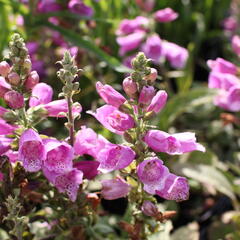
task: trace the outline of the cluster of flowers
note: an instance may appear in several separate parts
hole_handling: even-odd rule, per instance
[[[136,167],[136,173],[138,180],[143,183],[145,191],[149,194],[156,194],[165,199],[180,201],[188,199],[188,193],[189,189],[187,181],[184,177],[180,177],[170,173],[168,169],[156,155],[156,153],[163,152],[172,155],[177,155],[196,150],[201,151],[205,151],[204,147],[197,142],[194,134],[189,132],[173,134],[169,134],[159,130],[153,130],[147,126],[147,119],[153,117],[164,107],[167,99],[167,93],[163,90],[156,91],[153,85],[157,76],[155,69],[146,68],[147,74],[143,74],[144,79],[140,81],[138,73],[144,69],[145,59],[144,54],[138,54],[132,63],[135,71],[123,81],[123,88],[129,99],[127,99],[109,85],[97,82],[96,87],[99,94],[107,104],[95,110],[97,112],[87,111],[92,115],[106,128],[112,132],[123,136],[128,143],[128,146],[118,145],[114,145],[95,133],[91,129],[84,128],[78,132],[75,147],[78,154],[88,154],[95,158],[100,164],[98,169],[103,172],[108,172],[125,168],[135,161]],[[121,197],[126,196],[131,189],[131,185],[126,182],[122,178],[118,177],[117,179],[102,181],[102,196],[107,199],[115,199]]]
[[[117,42],[120,47],[119,53],[121,56],[125,56],[124,60],[124,64],[130,67],[130,63],[132,59],[137,55],[135,54],[126,57],[126,54],[135,50],[144,52],[147,57],[152,59],[155,64],[160,64],[165,59],[169,61],[171,66],[175,68],[183,68],[185,65],[188,58],[188,51],[184,48],[174,43],[163,40],[160,37],[157,33],[153,33],[154,21],[164,23],[174,21],[179,15],[170,8],[166,8],[155,12],[152,18],[147,18],[143,16],[139,16],[134,19],[126,19],[122,20],[116,33],[118,37],[117,38]]]
[[[209,77],[208,83],[208,87],[218,89],[218,93],[214,100],[214,104],[224,109],[235,112],[240,111],[240,80],[238,76],[238,67],[232,63],[221,58],[217,58],[216,60],[208,60],[208,62],[207,63],[211,70]]]
[[[83,178],[92,179],[98,174],[119,170],[120,175],[116,179],[102,180],[102,197],[111,200],[126,196],[135,188],[123,178],[127,176],[134,178],[142,183],[144,192],[152,195],[156,194],[165,199],[180,201],[188,199],[189,187],[186,178],[172,174],[164,164],[162,160],[157,157],[157,153],[162,152],[172,155],[177,155],[197,150],[205,151],[204,147],[196,142],[195,134],[190,132],[171,134],[154,129],[148,124],[148,120],[155,116],[164,107],[167,100],[167,93],[162,90],[156,91],[153,85],[157,77],[157,71],[147,66],[149,61],[142,52],[131,62],[134,70],[130,76],[124,79],[123,87],[128,99],[114,89],[109,85],[96,82],[97,92],[107,104],[95,110],[97,112],[87,111],[92,115],[106,128],[112,132],[123,136],[127,142],[123,144],[114,144],[109,141],[86,126],[82,126],[75,136],[75,141],[71,141],[71,134],[74,129],[74,120],[82,110],[80,103],[73,104],[71,98],[75,92],[79,92],[79,84],[74,81],[78,70],[68,52],[60,63],[64,66],[57,74],[65,85],[61,94],[66,99],[52,101],[53,89],[45,83],[38,83],[39,78],[36,72],[31,72],[31,62],[25,44],[17,33],[10,43],[10,58],[13,63],[12,67],[6,62],[0,62],[0,72],[2,79],[1,92],[5,91],[3,98],[11,109],[1,108],[0,131],[1,155],[7,155],[12,163],[19,161],[27,172],[35,172],[42,171],[44,176],[57,188],[60,193],[66,193],[72,202],[76,200],[80,184],[83,182]],[[67,117],[69,121],[66,126],[69,128],[70,138],[62,141],[52,137],[40,135],[34,127],[34,118],[39,123],[39,117],[45,118],[46,116],[55,117]],[[142,211],[147,215],[155,214],[157,210],[153,208],[153,203],[146,201],[142,201]],[[78,156],[91,155],[96,161],[81,161]],[[131,172],[122,173],[131,165]],[[14,153],[14,158],[8,152]],[[29,98],[28,108],[26,102]],[[12,121],[16,125],[11,125]],[[14,74],[14,78],[10,76]]]

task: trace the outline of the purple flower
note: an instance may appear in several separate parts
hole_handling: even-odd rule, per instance
[[[74,163],[74,168],[78,168],[77,169],[82,171],[83,173],[83,177],[90,180],[94,178],[99,173],[98,168],[100,163],[97,161],[82,161]]]
[[[57,11],[61,10],[61,6],[55,1],[57,0],[40,0],[38,3],[38,11],[42,13],[45,13]]]
[[[119,108],[126,100],[122,95],[109,85],[107,84],[103,85],[102,83],[98,81],[96,84],[96,88],[98,93],[106,103],[115,107]]]
[[[39,82],[39,76],[37,72],[36,71],[32,71],[29,75],[24,83],[26,89],[29,90],[33,89]]]
[[[146,41],[143,45],[142,48],[142,50],[148,58],[151,58],[156,64],[159,63],[160,59],[163,55],[163,52],[162,41],[158,35],[156,34],[149,36]]]
[[[168,95],[167,95],[166,91],[162,90],[159,90],[154,97],[153,97],[151,102],[147,109],[147,112],[154,111],[156,113],[157,113],[162,110],[166,103]]]
[[[32,107],[37,106],[41,104],[45,104],[49,103],[52,99],[53,94],[53,90],[52,87],[45,83],[39,83],[33,88],[32,93],[32,95],[29,102],[30,107]]]
[[[223,26],[226,31],[233,32],[238,28],[238,21],[235,17],[231,16],[229,17],[225,19],[224,18],[223,25]]]
[[[158,130],[149,130],[146,135],[145,134],[144,140],[150,148],[157,152],[164,152],[169,154],[172,155],[178,154],[179,155],[188,152],[194,151],[196,150],[205,152],[205,148],[200,144],[196,142],[196,138],[194,133],[189,132],[179,133],[173,134],[171,135],[165,132]]]
[[[137,92],[138,88],[137,90],[137,86],[136,82],[133,81],[131,77],[126,77],[123,81],[122,86],[123,84],[123,88],[126,94],[131,97],[133,95]]]
[[[139,47],[141,43],[145,36],[145,32],[141,31],[137,31],[137,32],[132,33],[126,36],[123,36],[117,37],[117,42],[120,46],[119,54],[122,56],[128,52],[135,49]]]
[[[43,167],[48,169],[48,171],[49,171],[61,174],[67,172],[71,170],[73,165],[74,151],[72,147],[73,146],[71,146],[65,142],[56,140],[57,139],[44,139],[43,142],[45,147],[46,155],[46,159],[44,160]]]
[[[100,135],[97,135],[91,128],[87,128],[84,126],[82,126],[81,130],[78,131],[76,135],[76,138],[74,146],[75,154],[82,156],[82,155],[86,154],[96,158],[97,155],[99,151],[105,147],[105,145],[110,144],[105,138]]]
[[[232,87],[229,91],[229,93],[227,99],[228,105],[228,109],[231,111],[237,112],[240,111],[240,83],[236,86]]]
[[[37,42],[33,42],[35,41],[31,42],[27,42],[26,45],[26,46],[29,52],[30,57],[31,56],[36,53],[39,47],[39,43]]]
[[[21,136],[19,142],[19,160],[23,162],[23,166],[26,170],[30,172],[34,172],[39,171],[42,167],[43,162],[46,158],[46,153],[42,140],[38,134],[38,133],[31,129],[27,129]]]
[[[145,17],[141,16],[139,16],[134,19],[126,19],[122,20],[119,26],[117,31],[116,32],[117,35],[127,35],[132,33],[138,30],[142,30],[145,31],[149,24],[149,20]]]
[[[102,185],[102,189],[101,194],[103,198],[108,200],[112,200],[124,197],[128,194],[132,187],[121,178],[115,178],[117,179],[107,180],[103,180],[101,181]]]
[[[232,87],[239,84],[240,82],[238,78],[234,75],[226,73],[216,72],[218,71],[212,71],[209,76],[208,83],[208,87],[210,88],[214,88],[228,90]]]
[[[141,103],[145,105],[149,105],[151,102],[155,94],[155,90],[153,86],[144,86],[141,91],[140,93],[139,100],[138,98],[139,103]]]
[[[9,138],[5,137],[7,136],[1,135],[0,136],[0,155],[4,154],[5,153],[9,150],[11,146],[10,145],[13,141],[13,139]]]
[[[237,66],[232,63],[221,58],[217,58],[216,60],[208,60],[207,63],[208,66],[212,71],[221,73],[225,73],[235,75],[237,72]]]
[[[178,13],[176,13],[173,9],[169,8],[165,8],[165,9],[158,10],[154,15],[154,16],[156,20],[156,21],[161,22],[169,22],[173,21],[178,17]]]
[[[96,113],[89,111],[86,112],[94,116],[104,127],[113,132],[121,135],[127,130],[134,127],[135,123],[133,118],[129,115],[119,111],[116,107],[109,105],[104,105],[96,110]]]
[[[8,123],[3,119],[0,118],[0,135],[4,135],[11,134],[15,131],[17,127]]]
[[[135,157],[135,153],[130,147],[112,144],[109,144],[99,152],[96,159],[100,162],[100,164],[98,168],[101,172],[106,173],[111,171],[116,170],[122,169],[126,167],[133,161]]]
[[[1,61],[3,62],[0,62],[0,75],[4,77],[6,77],[9,73],[11,69],[9,64],[5,61]]]
[[[6,78],[0,77],[0,97],[3,98],[6,92],[7,92],[11,89],[11,85],[6,82],[5,79]]]
[[[66,193],[72,202],[76,201],[78,189],[79,189],[79,185],[82,183],[83,175],[82,171],[79,170],[74,168],[70,171],[61,175],[56,176],[56,177],[54,180],[54,184],[60,193]]]
[[[159,211],[158,213],[158,209],[157,206],[150,201],[146,200],[147,201],[144,201],[142,206],[141,207],[142,212],[146,215],[149,216],[153,216],[153,217],[158,215]]]
[[[43,104],[43,109],[44,108],[47,110],[49,118],[50,117],[66,117],[66,114],[63,114],[68,112],[68,105],[66,100],[64,99],[60,99],[62,100],[56,100],[48,103],[44,105]],[[82,105],[81,107],[80,103],[74,103],[72,110],[74,117],[78,116],[82,110]]]
[[[185,65],[188,58],[188,51],[184,48],[176,44],[170,42],[164,41],[163,43],[163,47],[166,59],[170,62],[171,66],[175,68],[183,68]]]
[[[84,4],[82,0],[70,0],[68,4],[68,7],[71,12],[77,14],[84,16],[91,17],[93,14],[93,9],[90,7]]]
[[[23,107],[24,105],[24,99],[23,95],[18,92],[14,90],[9,90],[11,91],[6,92],[4,96],[4,99],[10,108],[15,109],[19,109]]]
[[[162,197],[169,200],[173,200],[180,201],[188,199],[189,191],[189,187],[186,179],[182,177],[179,177],[175,175],[170,173],[167,167],[163,165],[163,162],[156,157],[146,160],[145,160],[138,165],[137,170],[137,174],[140,180],[144,185],[144,190],[150,194],[157,194]]]
[[[164,188],[163,188],[160,190],[156,190],[156,194],[163,198],[168,200],[183,201],[188,199],[189,197],[189,186],[186,178],[177,176],[173,174],[169,174],[167,178],[165,180]]]

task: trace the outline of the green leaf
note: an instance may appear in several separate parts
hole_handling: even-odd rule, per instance
[[[103,51],[99,48],[93,43],[90,40],[82,38],[80,35],[72,31],[53,24],[49,22],[39,22],[40,25],[43,25],[48,27],[59,32],[60,33],[64,36],[64,38],[73,44],[86,50],[91,52],[96,55],[99,59],[104,61],[111,67],[115,70],[119,72],[128,72],[131,70],[130,69],[126,67],[115,58],[109,55]]]
[[[174,168],[179,174],[184,175],[189,178],[191,178],[203,184],[212,186],[213,187],[218,191],[226,195],[234,201],[236,200],[236,199],[233,188],[231,184],[227,178],[225,177],[223,173],[214,167],[213,166],[200,164],[201,165],[185,164],[175,164]]]
[[[161,130],[166,130],[169,128],[179,115],[183,113],[190,107],[198,106],[204,104],[212,103],[213,99],[214,92],[207,88],[195,88],[197,89],[193,89],[188,92],[184,93],[180,93],[175,96],[172,97],[167,103],[165,107],[158,116],[158,126],[159,126]]]

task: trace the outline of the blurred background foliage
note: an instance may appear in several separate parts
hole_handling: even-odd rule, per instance
[[[166,106],[153,122],[163,130],[171,132],[179,131],[195,131],[198,138],[207,148],[207,152],[186,154],[180,157],[164,156],[167,165],[176,173],[187,176],[190,181],[191,192],[189,201],[181,203],[174,203],[158,199],[163,208],[178,211],[178,215],[174,218],[172,223],[166,222],[163,232],[150,239],[192,240],[240,239],[239,229],[240,225],[239,207],[240,185],[240,133],[239,124],[226,120],[227,113],[213,105],[213,97],[215,93],[207,88],[208,69],[205,60],[221,57],[236,63],[240,60],[233,55],[230,46],[230,38],[223,31],[223,20],[230,15],[230,0],[167,0],[155,1],[154,9],[150,12],[145,12],[137,3],[142,1],[126,0],[86,0],[85,3],[94,9],[94,15],[90,17],[83,17],[67,11],[40,13],[36,11],[37,0],[30,0],[27,5],[18,0],[0,0],[0,57],[3,58],[7,53],[8,42],[12,33],[17,32],[21,33],[27,42],[37,42],[38,46],[33,58],[43,61],[44,66],[41,74],[41,81],[48,83],[54,88],[56,97],[61,88],[56,73],[58,66],[54,63],[61,58],[64,48],[79,47],[76,59],[78,65],[84,70],[79,79],[82,92],[77,96],[84,109],[81,120],[77,123],[78,129],[82,124],[86,124],[114,141],[114,136],[108,131],[104,129],[90,116],[85,114],[85,110],[94,109],[102,103],[95,90],[95,83],[100,80],[111,85],[121,92],[121,83],[129,69],[123,65],[119,55],[115,32],[120,21],[125,18],[132,19],[139,15],[148,17],[154,12],[163,8],[170,7],[179,13],[179,19],[170,23],[158,23],[156,29],[161,38],[174,42],[188,49],[189,53],[189,59],[184,70],[175,70],[168,66],[160,69],[161,75],[157,84],[159,88],[166,89],[170,97]],[[124,215],[124,219],[128,218],[124,200],[118,202],[112,201],[103,201],[102,205],[104,209],[112,213],[111,217],[103,218],[102,222],[108,223],[109,228],[99,226],[95,229],[99,236],[108,236],[108,239],[117,239],[110,233],[117,230],[110,226]],[[65,131],[62,127],[62,120],[44,122],[40,127],[43,132],[51,132],[58,136],[64,136]],[[49,21],[49,17],[57,17],[60,23],[56,25]],[[64,47],[57,45],[59,39],[64,39],[65,43]],[[120,210],[114,208],[115,203],[119,203]],[[4,233],[0,233],[0,239],[4,239]],[[63,0],[59,3],[64,5],[67,1]]]

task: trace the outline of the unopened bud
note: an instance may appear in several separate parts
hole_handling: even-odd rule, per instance
[[[130,104],[127,103],[127,100],[124,104],[120,105],[119,110],[127,114],[131,114],[133,111],[133,110]]]
[[[0,61],[0,75],[3,75],[1,76],[6,77],[10,71],[10,66],[6,61],[2,61],[1,63]]]
[[[39,81],[39,76],[37,72],[36,71],[32,71],[27,78],[27,80],[25,82],[25,88],[28,90],[34,89],[33,88]]]
[[[24,99],[23,95],[17,92],[17,91],[12,90],[5,93],[4,98],[4,99],[11,108],[16,109],[22,108],[24,105]]]
[[[8,74],[7,79],[8,77],[8,82],[12,85],[16,86],[19,85],[20,81],[20,77],[16,72],[12,72]]]
[[[134,143],[134,140],[132,136],[131,137],[131,133],[130,135],[129,133],[125,131],[123,136],[126,141],[130,143]]]
[[[18,116],[13,112],[11,111],[7,111],[9,112],[4,113],[3,118],[5,120],[8,122],[14,123],[15,122],[18,120]]]
[[[24,68],[25,68],[29,71],[31,71],[32,65],[31,60],[27,58],[27,59],[24,60]]]
[[[150,201],[144,201],[144,202],[141,208],[142,211],[145,215],[155,217],[153,216],[157,216],[158,212],[158,208]]]
[[[144,120],[149,120],[155,117],[156,115],[157,114],[153,111],[149,112],[147,112],[144,116]]]
[[[136,82],[133,81],[131,77],[128,77],[124,79],[122,85],[123,83],[123,88],[126,94],[131,97],[137,92],[137,86]]]
[[[149,75],[145,76],[144,80],[148,81],[153,82],[156,80],[158,74],[156,69],[155,68],[151,68],[151,71]]]

